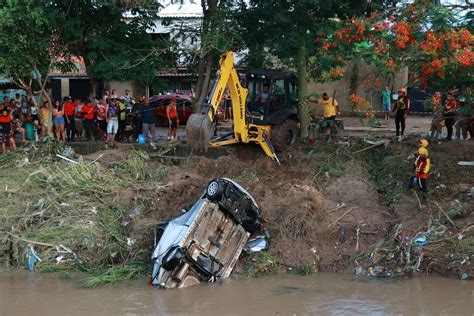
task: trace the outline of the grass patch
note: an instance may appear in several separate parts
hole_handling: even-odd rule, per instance
[[[147,164],[148,154],[141,152],[133,151],[113,168],[106,168],[98,163],[91,164],[86,162],[75,164],[67,163],[55,157],[56,153],[62,153],[63,148],[56,143],[41,143],[1,156],[0,175],[1,190],[0,199],[8,202],[0,210],[0,252],[14,258],[9,264],[20,266],[26,266],[25,252],[27,244],[31,242],[42,261],[36,264],[35,270],[45,272],[76,271],[79,264],[87,270],[101,269],[127,260],[129,249],[126,242],[130,228],[122,223],[127,219],[129,211],[121,203],[121,193],[133,186],[136,190],[150,188],[150,183],[160,183],[169,168],[158,164],[151,171]],[[71,156],[75,160],[80,161],[79,157]],[[58,265],[56,259],[62,256]]]
[[[82,287],[95,287],[99,285],[109,285],[131,280],[147,275],[149,271],[148,266],[144,263],[140,261],[135,261],[128,264],[129,265],[119,266],[114,266],[110,267],[101,273],[94,276],[88,278],[83,282],[81,284]]]
[[[247,278],[252,278],[266,276],[270,275],[274,275],[278,273],[278,269],[277,265],[276,260],[270,253],[266,252],[260,252],[251,257],[247,261],[245,266],[243,275]]]
[[[413,162],[405,160],[406,158],[399,152],[390,148],[376,148],[364,152],[361,156],[365,166],[368,171],[370,176],[369,178],[378,194],[380,195],[381,201],[384,205],[389,206],[402,196],[406,190],[409,176],[412,172],[413,166]]]

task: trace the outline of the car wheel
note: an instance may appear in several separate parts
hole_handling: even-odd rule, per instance
[[[208,185],[206,191],[206,197],[211,201],[217,201],[221,200],[222,194],[224,190],[224,186],[222,182],[217,180],[212,180]]]

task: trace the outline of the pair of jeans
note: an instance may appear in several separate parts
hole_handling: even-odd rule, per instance
[[[149,139],[148,134],[149,132],[151,136],[150,142],[156,142],[156,132],[155,123],[143,123],[143,134],[145,138],[145,142],[146,141]]]

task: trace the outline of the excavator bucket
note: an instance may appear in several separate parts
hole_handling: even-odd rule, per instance
[[[215,128],[215,124],[210,120],[208,115],[204,114],[192,114],[188,119],[186,126],[186,142],[188,147],[195,150],[207,151],[210,139],[214,134]]]

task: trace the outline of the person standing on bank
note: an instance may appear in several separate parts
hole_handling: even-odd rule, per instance
[[[382,98],[382,103],[383,109],[385,116],[385,120],[387,121],[389,120],[389,116],[391,109],[391,92],[388,86],[386,86],[384,90],[381,92]]]
[[[150,140],[151,147],[155,147],[156,138],[156,129],[155,125],[156,121],[155,114],[155,106],[150,104],[148,97],[143,102],[143,104],[140,109],[140,112],[142,124],[143,134],[145,138],[145,141]]]
[[[410,100],[407,95],[407,92],[405,88],[400,88],[399,93],[398,100],[395,102],[393,110],[391,111],[395,113],[396,137],[397,136],[399,141],[403,140],[406,124],[405,126],[406,119],[408,115],[410,107]]]
[[[457,103],[452,93],[448,93],[444,105],[443,115],[445,120],[445,124],[447,129],[447,136],[444,140],[450,141],[452,138],[453,130],[453,126],[455,123],[456,119],[456,115]]]
[[[106,108],[107,131],[106,145],[106,149],[107,148],[110,141],[111,146],[115,148],[115,135],[116,135],[118,131],[119,117],[119,107],[118,107],[116,99],[110,99]]]
[[[166,107],[166,113],[169,124],[168,136],[168,140],[174,141],[173,140],[177,139],[177,129],[179,125],[179,120],[177,112],[176,103],[176,99],[172,98],[169,103]]]
[[[83,105],[81,109],[81,113],[83,114],[83,123],[86,135],[87,142],[88,141],[93,141],[96,134],[95,131],[95,117],[96,109],[92,104],[91,100],[87,100],[87,102]]]

